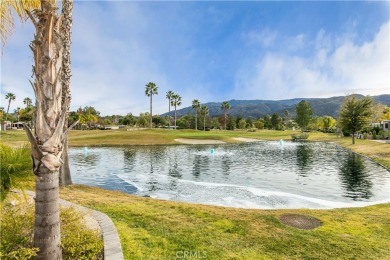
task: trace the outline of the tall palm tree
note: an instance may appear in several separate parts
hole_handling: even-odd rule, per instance
[[[150,97],[150,128],[152,128],[152,116],[153,118],[152,109],[152,96],[156,94],[158,94],[158,88],[155,83],[151,82],[149,82],[145,87],[145,95],[149,97]]]
[[[171,101],[174,94],[174,92],[173,91],[169,91],[166,93],[166,97],[169,101],[169,114],[168,112],[169,121],[168,119],[169,129],[170,129],[171,118],[170,113]]]
[[[30,108],[32,104],[32,100],[28,97],[27,97],[25,98],[24,98],[23,102],[26,106],[26,108]]]
[[[21,108],[19,107],[17,107],[14,111],[15,114],[17,114],[17,122],[21,121],[19,120],[20,118],[20,114]]]
[[[203,117],[204,121],[203,119],[204,123],[204,131],[206,130],[205,125],[206,118],[209,113],[209,108],[206,106],[201,106],[200,112]]]
[[[70,128],[65,129],[66,116],[70,102],[70,98],[61,99],[63,86],[60,68],[66,69],[66,65],[62,64],[64,49],[63,41],[70,41],[70,37],[62,36],[66,34],[66,28],[70,28],[66,21],[62,23],[58,15],[54,0],[9,0],[0,2],[0,34],[3,47],[13,27],[13,14],[15,13],[23,20],[28,15],[35,27],[36,31],[34,40],[30,46],[34,54],[34,60],[33,73],[36,81],[32,84],[37,102],[35,121],[35,136],[25,124],[25,129],[32,148],[33,170],[36,177],[35,221],[34,230],[34,246],[40,248],[37,259],[62,259],[62,254],[60,239],[59,198],[58,188],[59,178],[59,169],[62,163],[60,157],[63,152],[65,139]],[[63,14],[72,10],[67,7],[63,7]],[[71,3],[72,0],[64,0],[62,4]]]
[[[197,126],[198,116],[198,111],[201,105],[199,101],[199,100],[196,99],[192,101],[192,108],[196,109],[195,110],[195,130],[199,129],[198,128]]]
[[[61,25],[63,45],[62,73],[62,105],[66,107],[67,112],[63,128],[65,132],[68,126],[69,110],[69,106],[66,105],[70,103],[71,96],[70,95],[70,79],[71,75],[70,58],[71,33],[73,22],[72,16],[73,10],[73,0],[62,0],[62,23]],[[60,169],[59,184],[62,186],[71,185],[72,183],[71,175],[70,171],[68,153],[68,140],[69,139],[65,138],[62,156],[63,164]]]
[[[36,184],[34,246],[39,248],[38,259],[60,259],[62,255],[60,236],[59,201],[59,170],[62,165],[61,157],[67,133],[64,126],[70,101],[62,102],[63,86],[61,74],[63,46],[63,42],[61,20],[57,12],[58,8],[52,0],[41,0],[41,7],[33,12],[28,14],[36,29],[35,37],[30,46],[33,51],[34,59],[33,73],[35,81],[32,85],[35,93],[36,101],[35,135],[33,135],[29,127],[25,126],[28,137],[31,144],[34,169],[34,173],[37,177]]]
[[[176,128],[176,124],[177,116],[176,114],[177,106],[180,106],[181,104],[181,96],[177,94],[174,94],[171,101],[171,105],[174,106],[175,110],[174,114],[175,130]]]
[[[5,99],[6,99],[10,100],[8,102],[8,106],[6,114],[6,116],[5,120],[9,119],[8,118],[8,115],[11,102],[12,100],[13,102],[16,98],[16,96],[12,93],[7,93],[5,97]]]
[[[226,131],[227,114],[227,109],[228,111],[231,107],[229,102],[225,101],[221,104],[221,108],[224,112],[224,127]]]

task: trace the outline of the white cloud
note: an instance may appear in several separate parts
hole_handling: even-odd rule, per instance
[[[373,39],[360,45],[351,42],[349,37],[344,38],[344,42],[337,45],[340,38],[333,38],[322,30],[318,32],[316,37],[313,41],[315,48],[310,56],[286,53],[267,52],[253,64],[247,64],[236,73],[236,97],[242,98],[277,99],[304,97],[327,97],[335,95],[344,95],[348,93],[358,93],[372,95],[390,93],[390,56],[389,52],[390,22],[383,24]],[[291,40],[295,43],[297,38],[302,38],[298,37]],[[335,46],[332,51],[331,45]]]

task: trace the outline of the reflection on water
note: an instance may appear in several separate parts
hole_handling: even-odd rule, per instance
[[[228,156],[223,156],[222,159],[222,170],[223,174],[228,175],[229,175],[230,171],[230,169],[231,161],[230,161]]]
[[[172,165],[170,162],[169,166],[169,170],[168,173],[171,177],[180,179],[182,176],[180,172],[180,171],[177,160],[177,156],[175,156]]]
[[[282,148],[278,142],[255,143],[187,146],[189,145],[170,146],[115,148],[88,148],[86,153],[84,148],[72,148],[69,153],[73,182],[120,190],[142,196],[149,196],[164,199],[206,204],[251,208],[295,208],[299,207],[324,208],[356,206],[360,203],[367,203],[390,200],[390,172],[368,159],[352,153],[333,144],[317,143],[297,143],[285,142]]]
[[[341,169],[340,174],[341,180],[344,185],[343,186],[346,190],[345,196],[352,198],[355,200],[368,199],[373,196],[372,190],[372,183],[369,179],[369,174],[366,170],[362,157],[354,153],[350,153],[343,163]]]
[[[194,158],[193,168],[192,173],[195,178],[199,178],[200,173],[201,173],[202,157],[199,155],[195,155]]]
[[[312,164],[312,151],[310,147],[306,145],[302,144],[300,145],[298,145],[296,149],[296,163],[299,169],[300,170],[296,173],[298,174],[304,177],[305,177],[310,173],[310,169]]]
[[[71,158],[78,164],[87,164],[91,166],[92,167],[96,166],[101,157],[101,154],[93,153],[89,152],[89,150],[84,148],[81,153],[80,153],[73,157]]]

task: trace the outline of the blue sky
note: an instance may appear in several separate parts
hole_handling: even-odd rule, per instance
[[[170,89],[183,97],[183,107],[190,106],[193,99],[199,99],[201,103],[234,99],[270,99],[274,100],[301,97],[326,97],[356,93],[373,95],[390,93],[390,2],[369,1],[365,2],[293,2],[289,1],[281,2],[142,2],[120,1],[74,1],[72,45],[72,77],[71,81],[72,101],[71,109],[74,110],[81,106],[93,106],[104,115],[132,113],[136,115],[149,110],[149,100],[144,94],[144,86],[151,80],[159,86],[159,95],[153,97],[154,114],[167,112],[168,103],[164,94]],[[33,92],[28,81],[31,76],[32,54],[28,47],[34,33],[32,25],[28,22],[23,25],[17,25],[14,33],[10,38],[1,58],[1,107],[8,107],[3,94],[10,92],[16,94],[17,99],[11,106],[11,111],[17,107],[24,107],[22,102],[25,97],[33,98]]]

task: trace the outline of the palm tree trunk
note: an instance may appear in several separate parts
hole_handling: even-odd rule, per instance
[[[175,126],[175,131],[176,129],[176,103],[175,106],[175,111],[174,115],[175,119],[174,118]]]
[[[57,13],[58,8],[50,0],[41,0],[41,10],[35,10],[33,14],[28,13],[35,27],[36,31],[34,39],[30,45],[34,55],[34,61],[33,72],[36,80],[32,85],[35,93],[36,101],[35,134],[25,125],[25,129],[32,148],[33,168],[36,179],[35,219],[34,232],[34,246],[39,248],[37,259],[62,259],[60,235],[59,198],[58,192],[59,180],[59,169],[62,164],[61,156],[63,152],[64,141],[67,133],[64,129],[65,118],[69,107],[69,100],[62,104],[62,82],[61,71],[63,47],[61,33],[61,21]]]
[[[206,117],[204,117],[204,132],[205,130],[205,121]]]
[[[60,245],[60,216],[58,200],[59,200],[59,184],[58,186],[59,173],[58,168],[55,172],[50,170],[42,163],[38,170],[40,175],[36,179],[36,188],[35,211],[34,238],[34,246],[39,248],[40,250],[36,259],[62,259],[62,253]]]
[[[9,99],[9,103],[8,106],[5,120],[7,121],[8,117],[9,110],[11,101],[11,99]]]
[[[152,128],[152,93],[150,96],[150,128]]]
[[[62,186],[66,186],[71,185],[73,184],[71,176],[69,163],[68,148],[68,138],[66,138],[64,144],[62,156],[63,164],[60,169],[59,176],[59,185]]]
[[[226,113],[226,109],[225,111],[225,123],[224,121],[225,125],[225,131],[226,129],[226,125],[227,119],[226,115],[227,117]]]
[[[62,103],[63,107],[67,102],[70,102],[70,79],[71,75],[70,60],[71,31],[72,29],[72,20],[73,0],[63,0],[62,5],[62,12],[63,16],[62,21],[62,35],[64,50],[63,50],[62,73]],[[69,164],[68,149],[68,140],[66,139],[64,143],[64,147],[62,155],[63,165],[60,170],[59,182],[61,186],[65,186],[73,184],[72,182]],[[68,128],[69,106],[68,108],[64,125],[64,131]]]
[[[355,134],[353,131],[352,136],[352,144],[355,144]]]
[[[169,121],[168,119],[169,128],[170,130],[170,120],[171,122],[170,118],[171,120],[170,115],[170,105],[171,101],[169,98],[169,114],[168,112]]]
[[[197,123],[197,109],[195,109],[195,130],[198,130]]]

